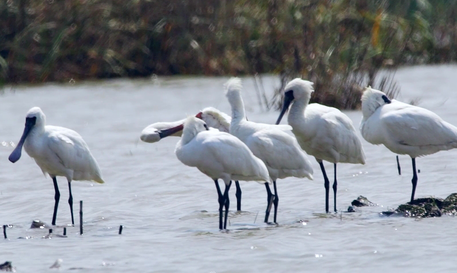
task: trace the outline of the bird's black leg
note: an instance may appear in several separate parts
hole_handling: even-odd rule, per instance
[[[223,204],[224,199],[221,191],[217,180],[214,180],[218,195],[219,211],[219,229],[222,230],[222,220],[223,208],[224,202]]]
[[[56,177],[52,177],[55,191],[55,197],[54,195],[55,202],[53,216],[52,221],[52,225],[55,225],[59,201],[60,199],[60,193],[57,182]]]
[[[401,168],[399,160],[399,156],[397,154],[396,158],[397,164],[398,174],[401,175]]]
[[[71,187],[71,181],[68,182],[69,192],[69,197],[68,202],[70,207],[71,215],[72,224],[74,227],[74,223],[73,206],[73,199]]]
[[[275,192],[274,197],[274,202],[273,200],[274,208],[274,223],[277,223],[277,214],[279,199],[276,183],[276,181],[273,181],[274,191]]]
[[[241,188],[239,182],[240,181],[235,181],[236,190],[237,206],[237,211],[241,211],[241,203],[242,193]]]
[[[225,230],[227,226],[227,222],[228,216],[230,203],[229,196],[229,191],[232,182],[230,181],[228,185],[226,183],[225,193],[224,191],[224,196],[225,212],[224,224],[224,228]]]
[[[265,185],[267,193],[267,206],[265,214],[265,218],[264,222],[267,223],[268,223],[268,219],[270,214],[271,208],[274,200],[274,196],[271,192],[269,185],[269,183],[265,183]]]
[[[325,205],[326,211],[328,214],[329,210],[329,181],[326,173],[325,168],[322,161],[318,161],[319,164],[324,177],[324,181],[325,195]]]
[[[334,211],[337,212],[337,204],[336,206],[337,200],[337,165],[338,164],[334,163],[334,182],[333,186],[334,198]]]
[[[412,187],[411,202],[415,201],[414,200],[415,193],[418,179],[417,175],[416,166],[415,158],[412,158],[413,175],[412,182]]]

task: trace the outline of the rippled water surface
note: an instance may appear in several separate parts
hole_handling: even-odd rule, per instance
[[[380,216],[380,212],[408,201],[411,191],[411,162],[408,156],[400,156],[403,173],[400,177],[396,169],[395,155],[382,146],[374,146],[362,140],[367,160],[366,165],[339,164],[338,213],[325,214],[323,179],[317,163],[313,160],[314,180],[288,178],[277,182],[280,196],[278,227],[262,224],[266,202],[265,188],[254,182],[242,182],[243,194],[242,213],[236,213],[234,190],[231,194],[230,231],[226,233],[218,232],[218,206],[215,188],[211,180],[197,170],[181,164],[173,154],[178,138],[170,138],[154,144],[143,143],[138,139],[142,129],[153,122],[179,120],[211,105],[229,114],[229,105],[224,96],[223,85],[227,78],[160,78],[152,80],[123,80],[88,82],[64,85],[22,86],[4,89],[0,101],[0,224],[13,225],[7,229],[8,240],[0,240],[0,263],[11,260],[18,272],[46,272],[57,259],[63,259],[59,271],[104,272],[385,272],[451,272],[457,268],[455,257],[457,231],[455,217],[446,216],[433,219],[418,219]],[[51,178],[43,176],[39,168],[25,152],[17,163],[11,164],[7,158],[22,133],[27,109],[39,105],[46,114],[48,124],[63,126],[76,130],[82,135],[99,163],[105,181],[104,185],[77,181],[72,184],[75,201],[84,200],[84,234],[79,236],[79,225],[67,228],[68,238],[41,239],[48,234],[47,229],[29,229],[32,219],[39,219],[50,224],[52,214],[54,193]],[[414,101],[421,106],[434,111],[450,123],[457,125],[457,66],[433,66],[404,68],[397,72],[396,78],[402,90],[398,99],[407,102]],[[457,190],[457,151],[452,150],[417,159],[419,179],[416,197],[434,196],[444,197]],[[244,78],[245,88],[244,96],[249,120],[272,123],[276,120],[278,113],[260,111],[252,78]],[[68,193],[66,180],[60,177],[61,202],[54,234],[61,234],[63,226],[71,222],[67,203]],[[344,213],[352,200],[362,194],[380,206],[359,209],[356,213]],[[268,96],[278,84],[276,77],[265,77],[264,83]],[[346,112],[358,129],[361,111]],[[78,223],[79,207],[75,204],[75,216]],[[123,235],[118,235],[119,225],[124,225]],[[326,164],[328,172],[332,173],[332,164]]]

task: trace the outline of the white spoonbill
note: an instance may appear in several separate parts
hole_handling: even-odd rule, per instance
[[[20,159],[23,145],[28,155],[33,158],[44,174],[49,174],[53,181],[55,192],[55,203],[52,221],[52,225],[55,225],[60,195],[56,177],[63,176],[67,178],[69,190],[69,197],[68,202],[70,207],[72,224],[74,226],[73,205],[73,200],[71,188],[71,180],[91,180],[100,183],[104,183],[97,163],[95,159],[92,155],[86,143],[78,133],[72,130],[62,127],[46,125],[46,118],[40,107],[33,107],[27,112],[24,131],[19,142],[9,157],[9,159],[13,164]]]
[[[230,128],[230,133],[237,137],[247,145],[254,155],[261,159],[265,164],[267,168],[274,187],[275,194],[273,195],[270,189],[269,184],[265,184],[267,193],[267,206],[265,218],[267,224],[272,204],[274,204],[274,223],[276,223],[277,217],[277,212],[279,199],[276,184],[277,178],[295,177],[312,179],[313,170],[307,156],[299,147],[294,137],[283,131],[291,130],[291,127],[287,125],[275,125],[258,123],[246,120],[244,104],[241,94],[242,85],[240,78],[231,78],[226,84],[226,96],[231,106],[232,118]]]
[[[204,121],[210,128],[214,128],[220,131],[225,132],[229,132],[229,129],[231,120],[230,116],[223,112],[213,107],[207,107],[200,111],[196,116]],[[163,130],[178,126],[184,123],[185,119],[180,120],[172,122],[157,122],[150,125],[145,128],[142,132],[140,138],[143,141],[149,143],[154,143],[159,141],[165,137],[161,132]],[[242,191],[240,186],[239,181],[235,181],[236,191],[235,195],[237,199],[237,211],[241,211],[241,205]],[[182,130],[180,130],[169,136],[177,136],[181,137],[182,133]]]
[[[228,133],[215,130],[210,130],[204,121],[192,116],[186,119],[183,125],[179,125],[173,128],[166,129],[161,132],[164,136],[173,134],[183,129],[181,140],[176,144],[175,154],[180,161],[187,166],[196,167],[202,172],[214,180],[218,195],[219,209],[219,229],[226,229],[229,206],[229,201],[228,192],[231,185],[231,180],[256,181],[263,183],[269,182],[268,172],[266,166],[260,159],[256,158],[246,145],[236,138]],[[222,194],[218,183],[218,179],[222,179],[226,186],[224,194]],[[223,207],[225,207],[225,214],[224,223],[222,223],[223,211]]]
[[[231,120],[230,116],[223,112],[215,108],[211,107],[207,107],[200,111],[196,116],[204,121],[209,127],[217,129],[223,132],[229,132],[229,129]],[[149,143],[154,143],[160,141],[162,137],[160,134],[161,130],[170,128],[175,127],[184,123],[185,119],[180,120],[172,122],[157,122],[150,125],[143,129],[140,138],[143,141]],[[182,136],[182,130],[175,133],[170,136]]]
[[[334,211],[337,211],[336,201],[337,193],[337,163],[342,163],[365,164],[365,158],[361,143],[357,135],[351,120],[344,114],[336,108],[330,107],[315,103],[308,104],[313,90],[312,82],[296,78],[288,83],[284,90],[284,105],[276,123],[279,124],[283,116],[292,104],[288,118],[288,124],[292,126],[295,135],[300,146],[304,150],[310,155],[314,156],[319,164],[324,177],[325,197],[325,202],[326,212],[329,212],[329,188],[330,184],[323,164],[323,160],[333,163],[334,167],[334,182],[333,186],[334,198]]]
[[[384,92],[367,87],[362,96],[362,109],[363,117],[360,128],[362,135],[366,141],[376,145],[382,144],[391,151],[398,154],[406,154],[411,157],[413,170],[411,203],[414,199],[417,182],[416,161],[416,157],[424,156],[438,152],[442,150],[448,150],[453,148],[457,148],[457,128],[441,119],[438,115],[426,109],[408,104],[395,100],[390,100]]]

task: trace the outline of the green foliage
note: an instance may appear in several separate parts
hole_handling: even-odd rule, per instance
[[[407,0],[403,1],[371,0],[364,1],[344,0],[198,0],[179,1],[139,0],[132,1],[110,0],[71,0],[67,1],[3,0],[0,4],[1,25],[0,30],[0,81],[13,83],[22,82],[67,81],[71,79],[122,77],[142,77],[154,74],[194,74],[211,75],[271,73],[279,74],[283,83],[293,77],[299,76],[315,82],[315,91],[312,100],[339,107],[352,109],[358,107],[361,88],[367,85],[389,87],[394,94],[400,88],[390,78],[377,79],[379,69],[390,69],[394,72],[397,65],[456,61],[456,20],[457,2],[448,0]],[[265,103],[268,108],[278,103],[280,96],[276,96],[273,101]]]

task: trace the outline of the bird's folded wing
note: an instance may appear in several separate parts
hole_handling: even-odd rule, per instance
[[[391,134],[391,136],[396,138],[395,141],[403,145],[416,146],[423,146],[446,145],[456,141],[457,137],[457,132],[453,126],[442,120],[439,116],[432,112],[422,108],[416,107],[412,108],[406,108],[386,113],[382,119],[386,129],[386,133]]]

